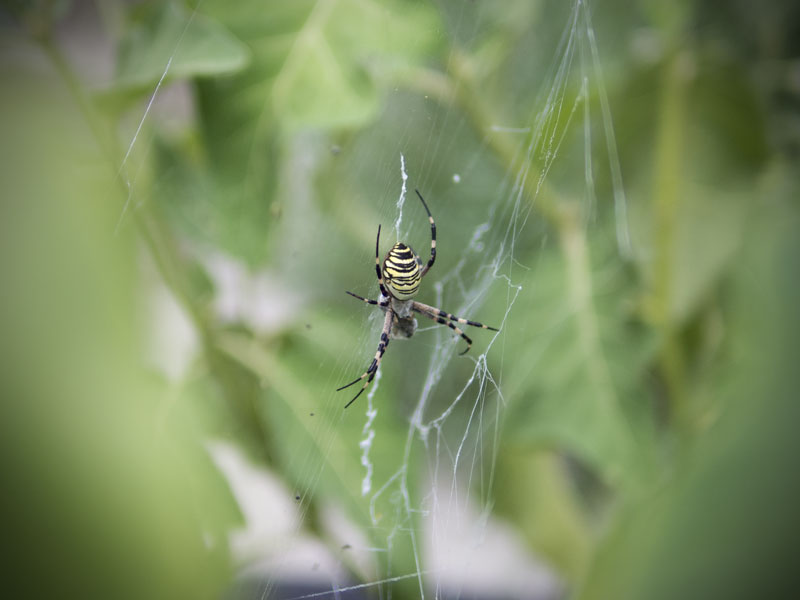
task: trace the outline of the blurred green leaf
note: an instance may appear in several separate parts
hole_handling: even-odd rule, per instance
[[[552,249],[544,253],[530,273],[529,290],[517,301],[523,303],[525,340],[516,371],[509,382],[514,400],[506,417],[509,443],[523,443],[545,448],[560,448],[583,461],[606,483],[630,491],[642,489],[652,475],[655,435],[651,403],[643,387],[643,371],[654,355],[655,346],[649,333],[635,322],[632,313],[636,290],[631,274],[614,261],[614,249],[607,239],[592,246],[592,269],[582,270],[582,246],[587,243],[584,230],[576,230],[572,241],[564,241],[567,246],[574,244],[576,252],[559,253]]]
[[[672,477],[656,493],[629,507],[597,554],[596,561],[578,599],[664,599],[686,597],[717,599],[747,599],[755,597],[787,597],[798,583],[796,542],[798,530],[796,507],[800,499],[800,478],[795,459],[800,449],[796,430],[800,412],[797,400],[800,328],[796,310],[800,302],[798,224],[795,193],[791,192],[776,205],[758,215],[750,230],[753,235],[736,256],[742,265],[733,276],[727,317],[733,349],[725,364],[712,378],[718,394],[724,398],[725,409],[717,422],[683,454]]]
[[[72,0],[1,0],[0,7],[21,21],[31,35],[37,38],[51,35],[53,27],[69,12],[73,5]]]
[[[276,215],[271,205],[242,189],[238,182],[219,173],[198,150],[199,139],[192,137],[180,143],[162,139],[155,139],[153,151],[159,184],[156,190],[158,203],[177,230],[183,235],[198,243],[244,260],[250,265],[258,265],[263,263],[267,255],[270,231],[276,224]]]
[[[304,530],[331,544],[323,520],[329,504],[344,510],[371,543],[376,573],[338,554],[355,575],[380,583],[382,595],[419,597],[416,578],[394,587],[392,576],[426,571],[431,555],[423,535],[439,497],[431,477],[450,470],[458,503],[469,485],[484,518],[494,506],[585,598],[757,596],[792,570],[792,511],[800,485],[789,458],[795,455],[797,300],[797,91],[792,82],[797,7],[779,0],[754,13],[742,4],[609,0],[570,20],[587,2],[519,2],[507,3],[352,0],[148,2],[134,6],[122,24],[111,9],[92,41],[120,37],[116,79],[107,98],[125,108],[150,96],[159,79],[182,80],[180,114],[158,94],[136,140],[121,109],[100,115],[81,82],[93,67],[74,17],[84,4],[55,1],[3,4],[29,20],[3,40],[0,160],[4,193],[0,234],[3,411],[2,460],[8,462],[7,504],[19,545],[10,563],[29,593],[49,586],[61,595],[140,597],[218,597],[231,576],[226,535],[241,522],[229,489],[205,450],[207,439],[228,438],[244,448],[299,495]],[[470,376],[474,356],[438,363],[451,331],[424,325],[411,341],[392,345],[376,397],[373,488],[389,482],[374,503],[361,496],[364,395],[348,411],[335,388],[360,373],[372,357],[378,323],[342,293],[345,287],[370,296],[376,287],[372,252],[375,225],[395,220],[401,152],[412,184],[422,188],[439,223],[439,259],[419,298],[449,309],[485,293],[485,305],[466,316],[504,327],[485,359],[504,406],[479,393],[474,413],[457,396]],[[179,382],[152,374],[147,303],[155,270],[186,310],[200,340],[196,361]],[[606,127],[614,126],[636,255],[626,264],[616,249]],[[412,405],[432,378],[426,416],[452,409],[430,436],[408,424]],[[400,236],[419,249],[429,243],[424,213],[406,202]],[[220,268],[216,290],[197,258],[229,254],[248,264],[232,266],[239,292]],[[258,310],[225,310],[224,301],[237,293],[250,297]],[[601,84],[609,91],[613,124],[598,107]],[[553,159],[539,192],[540,162]],[[547,132],[527,129],[551,116]],[[541,132],[544,147],[526,147]],[[268,276],[247,278],[247,266]]]
[[[171,207],[172,215],[184,217],[185,232],[205,243],[210,243],[256,266],[268,256],[270,231],[281,214],[281,203],[293,200],[278,193],[289,188],[280,181],[295,169],[293,148],[285,143],[287,135],[302,127],[326,129],[363,125],[376,116],[382,99],[382,87],[391,83],[394,70],[425,61],[437,47],[436,12],[423,2],[406,5],[368,1],[274,3],[267,12],[260,1],[250,0],[236,3],[209,1],[200,6],[202,13],[222,23],[249,47],[251,61],[247,68],[232,76],[198,81],[197,90],[201,152],[196,159],[187,161],[181,148],[163,147],[160,178],[176,185],[164,188],[163,201]],[[305,153],[303,167],[312,178],[316,168],[315,155]]]
[[[347,411],[343,406],[351,396],[334,393],[337,383],[326,378],[308,378],[309,357],[330,362],[335,360],[339,341],[349,334],[347,323],[316,311],[305,316],[309,326],[284,341],[278,353],[274,354],[257,341],[238,334],[226,334],[220,345],[230,356],[249,368],[263,383],[265,391],[259,406],[259,417],[269,432],[268,439],[275,465],[286,476],[298,495],[313,505],[323,505],[325,498],[335,497],[376,544],[383,544],[395,525],[397,512],[402,512],[394,486],[371,506],[372,495],[362,496],[362,482],[366,472],[361,460],[360,440],[364,438],[363,415],[366,393]],[[372,470],[372,494],[401,468],[405,469],[412,497],[419,498],[417,468],[419,463],[413,458],[405,465],[398,460],[398,452],[405,442],[405,425],[386,401],[391,395],[384,392],[377,401],[380,405],[374,427],[376,432],[370,455]],[[414,565],[410,552],[399,551],[392,559],[393,568],[410,571]],[[395,543],[397,549],[411,541],[397,533]],[[392,383],[383,375],[381,390],[392,390]],[[372,524],[371,510],[378,521]],[[309,522],[312,528],[318,524]]]
[[[131,89],[150,92],[165,74],[168,81],[193,77],[210,76],[233,73],[244,68],[248,61],[248,49],[219,23],[203,15],[190,12],[184,8],[182,2],[149,2],[136,7],[132,12],[130,25],[126,29],[118,51],[116,75],[114,85],[117,90]]]
[[[0,271],[6,288],[0,299],[0,327],[4,331],[0,354],[0,391],[3,395],[0,442],[4,476],[13,491],[5,495],[4,512],[13,517],[8,536],[16,541],[7,588],[30,597],[106,597],[131,598],[218,597],[231,575],[226,532],[239,522],[238,510],[225,482],[207,456],[200,431],[194,425],[191,401],[182,406],[181,418],[172,419],[171,387],[143,367],[143,299],[139,240],[126,229],[114,234],[124,197],[107,160],[61,81],[38,74],[8,70],[2,76],[9,85],[0,92],[0,126],[7,136],[0,148],[0,172],[9,198],[3,200],[0,224]]]
[[[681,167],[684,171],[676,175],[682,182],[682,196],[677,202],[677,220],[672,258],[673,290],[670,305],[670,321],[685,324],[726,273],[736,267],[734,259],[739,249],[746,224],[753,216],[754,208],[751,201],[754,191],[752,177],[763,165],[766,154],[762,112],[740,69],[730,63],[699,55],[696,65],[686,65],[698,71],[689,82],[685,139]]]
[[[345,0],[338,2],[315,2],[307,0],[273,6],[267,18],[253,21],[251,7],[261,4],[250,0],[231,10],[227,3],[209,2],[202,7],[204,12],[216,15],[251,44],[262,72],[262,85],[267,86],[258,107],[259,111],[267,99],[271,97],[271,107],[282,128],[355,126],[375,117],[379,104],[379,92],[372,78],[383,76],[386,68],[394,64],[401,65],[427,57],[436,44],[433,32],[437,17],[430,7],[422,3],[376,2],[372,0]]]
[[[532,448],[523,448],[513,442],[503,449],[498,459],[497,481],[499,489],[509,490],[514,489],[514,493],[499,494],[496,500],[497,514],[513,521],[533,548],[566,579],[575,581],[580,579],[592,557],[593,543],[590,526],[591,518],[587,515],[586,504],[576,494],[573,480],[557,450],[548,451]]]

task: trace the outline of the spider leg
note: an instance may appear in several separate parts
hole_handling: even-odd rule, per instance
[[[376,243],[376,272],[379,284],[380,290],[383,296],[390,298],[391,296],[385,287],[385,283],[382,274],[380,266],[379,247],[380,233],[381,229],[381,225],[379,225],[377,234]]]
[[[387,307],[390,301],[387,297],[383,303],[379,301],[374,300],[365,298],[354,293],[347,291],[345,292],[357,299],[362,301],[371,305],[377,305],[383,307]]]
[[[362,375],[351,382],[335,390],[340,391],[353,385],[366,378],[368,379],[357,394],[345,406],[345,408],[349,407],[364,391],[373,379],[377,371],[389,342],[389,335],[393,323],[394,313],[391,309],[387,310],[383,328],[377,350],[372,362],[367,369]]]
[[[452,329],[466,341],[468,345],[466,349],[458,355],[462,355],[469,351],[473,342],[462,330],[442,316],[437,316],[436,312],[439,309],[433,309],[433,313],[428,311],[432,307],[428,307],[417,302],[414,302],[412,306],[413,310],[441,324],[447,325],[448,327]]]
[[[433,314],[459,323],[459,324],[472,326],[493,331],[499,331],[499,329],[477,322],[458,317],[434,307],[416,301],[413,303],[422,310],[427,311]]]
[[[436,258],[436,228],[434,220],[428,207],[420,193],[416,188],[415,191],[422,203],[428,215],[431,228],[431,251],[430,258],[426,266],[421,270],[421,277],[425,275],[429,269],[433,266]]]

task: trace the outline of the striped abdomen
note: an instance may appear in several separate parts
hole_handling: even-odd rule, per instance
[[[382,272],[386,284],[393,296],[399,300],[407,300],[413,297],[419,289],[421,278],[421,266],[420,261],[416,254],[410,247],[403,243],[397,243],[391,249],[384,260]]]

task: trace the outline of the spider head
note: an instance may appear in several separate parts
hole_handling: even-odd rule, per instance
[[[384,259],[382,273],[386,285],[393,296],[399,300],[409,300],[417,293],[421,279],[421,261],[411,247],[403,243],[398,243],[393,246]]]

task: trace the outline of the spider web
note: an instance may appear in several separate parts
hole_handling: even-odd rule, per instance
[[[547,230],[539,219],[552,203],[551,176],[561,163],[580,188],[580,211],[587,227],[592,223],[598,202],[613,202],[619,253],[631,253],[626,204],[609,105],[601,73],[598,47],[588,5],[582,0],[573,1],[529,120],[521,123],[493,123],[471,156],[449,176],[454,190],[446,202],[426,194],[426,182],[442,178],[439,158],[453,150],[454,141],[438,132],[467,128],[466,118],[453,108],[430,127],[424,156],[408,156],[406,147],[413,121],[376,161],[387,194],[374,207],[384,224],[383,252],[393,240],[422,240],[428,229],[410,190],[421,189],[442,232],[446,228],[448,211],[459,210],[454,199],[462,188],[475,184],[472,172],[489,161],[496,141],[501,138],[513,150],[500,187],[490,191],[472,228],[457,233],[463,245],[459,260],[446,272],[437,264],[423,282],[420,300],[454,314],[498,327],[501,332],[466,331],[474,339],[471,353],[456,359],[457,345],[450,329],[423,322],[410,342],[393,341],[368,392],[345,413],[341,408],[349,398],[332,392],[315,433],[317,448],[294,458],[291,467],[309,482],[300,506],[270,505],[263,498],[290,494],[266,472],[253,468],[230,446],[214,445],[211,451],[228,478],[250,524],[248,531],[234,539],[234,547],[245,560],[256,564],[253,554],[269,554],[266,578],[255,596],[269,598],[286,574],[297,573],[296,563],[314,562],[314,579],[330,582],[327,592],[288,594],[287,598],[348,597],[367,591],[379,598],[392,598],[396,585],[416,581],[419,598],[467,598],[480,591],[511,597],[553,597],[562,593],[559,579],[525,550],[517,535],[491,515],[496,496],[496,459],[506,398],[503,391],[504,329],[514,326],[518,299],[523,290],[519,274],[537,267],[520,264],[515,257],[518,244],[547,244]],[[328,466],[318,453],[333,461],[338,428],[361,413],[363,422],[357,444],[362,472],[359,494],[368,500],[370,528],[367,536],[331,503],[322,516],[333,538],[347,539],[348,562],[327,553],[323,546],[303,532],[307,496],[313,496]],[[381,411],[389,410],[380,400],[386,366],[403,358],[399,345],[417,344],[427,352],[423,371],[416,373],[417,391],[408,404],[407,428],[397,441],[394,465],[377,465],[373,448],[382,435],[374,422]],[[360,316],[350,357],[337,363],[330,381],[347,381],[365,368],[374,351],[383,314],[375,308]],[[128,146],[119,174],[131,189],[129,158],[170,67],[168,63]],[[314,193],[302,177],[294,177],[290,194],[296,200],[285,218],[307,219],[306,202]],[[365,275],[350,288],[376,299],[377,285],[371,265],[371,249],[357,257]],[[598,118],[609,160],[604,166],[595,164],[592,138]],[[601,169],[610,178],[613,198],[597,198],[595,176]],[[503,301],[499,322],[482,317],[489,297]],[[579,161],[563,152],[565,140],[581,137]],[[311,220],[306,228],[324,237],[325,223]],[[293,513],[280,527],[264,515]],[[308,150],[301,137],[293,149],[299,157]],[[600,114],[593,114],[589,96],[599,98]],[[348,573],[356,568],[365,583],[354,583]],[[252,540],[272,537],[267,551]],[[128,200],[120,217],[121,224],[131,208]],[[413,570],[399,571],[397,566],[412,562]],[[468,36],[471,24],[464,22],[460,34]],[[425,261],[427,246],[416,247]]]
[[[368,397],[364,435],[360,443],[366,472],[361,492],[369,496],[373,526],[386,530],[386,545],[373,551],[393,554],[397,537],[407,536],[416,562],[416,573],[398,574],[389,567],[370,584],[383,597],[390,597],[395,577],[416,577],[419,597],[458,598],[462,593],[547,598],[562,594],[559,579],[524,551],[518,539],[492,518],[495,489],[495,466],[503,410],[506,403],[502,390],[503,328],[513,325],[515,304],[523,288],[514,275],[525,267],[515,262],[515,246],[521,238],[539,237],[545,244],[546,232],[529,230],[528,222],[548,184],[549,174],[561,157],[562,143],[582,125],[584,200],[581,208],[587,225],[592,221],[596,201],[592,143],[593,122],[588,95],[598,96],[605,145],[610,159],[606,166],[612,184],[618,251],[625,256],[631,252],[626,203],[609,104],[601,74],[597,44],[587,5],[579,0],[573,4],[539,101],[529,122],[512,126],[496,123],[485,136],[510,135],[516,139],[516,167],[506,173],[505,185],[487,200],[484,220],[460,234],[468,242],[460,260],[449,272],[433,275],[434,305],[460,316],[481,320],[481,304],[494,288],[505,290],[505,307],[499,327],[502,332],[488,336],[468,331],[474,342],[470,371],[460,382],[458,390],[444,405],[432,400],[456,357],[456,345],[449,329],[422,324],[415,337],[433,338],[425,372],[420,375],[422,384],[408,422],[401,458],[389,479],[373,482],[369,451],[376,432],[371,427],[377,409],[372,401],[381,386],[377,377]],[[401,191],[394,208],[397,217],[393,228],[398,240],[408,239],[411,227],[404,216],[408,174],[401,146],[399,164]],[[416,455],[422,455],[428,493],[416,498],[409,488],[410,465]],[[390,528],[378,519],[376,505],[393,494],[397,512]],[[368,316],[363,328],[371,334],[360,341],[369,348],[380,317]],[[431,138],[432,155],[446,151],[447,141]],[[453,172],[453,184],[469,184],[469,177]],[[472,157],[474,162],[486,161],[486,146]],[[435,214],[440,231],[447,218]],[[354,361],[347,370],[358,369],[360,362]],[[569,90],[578,80],[579,93]]]

